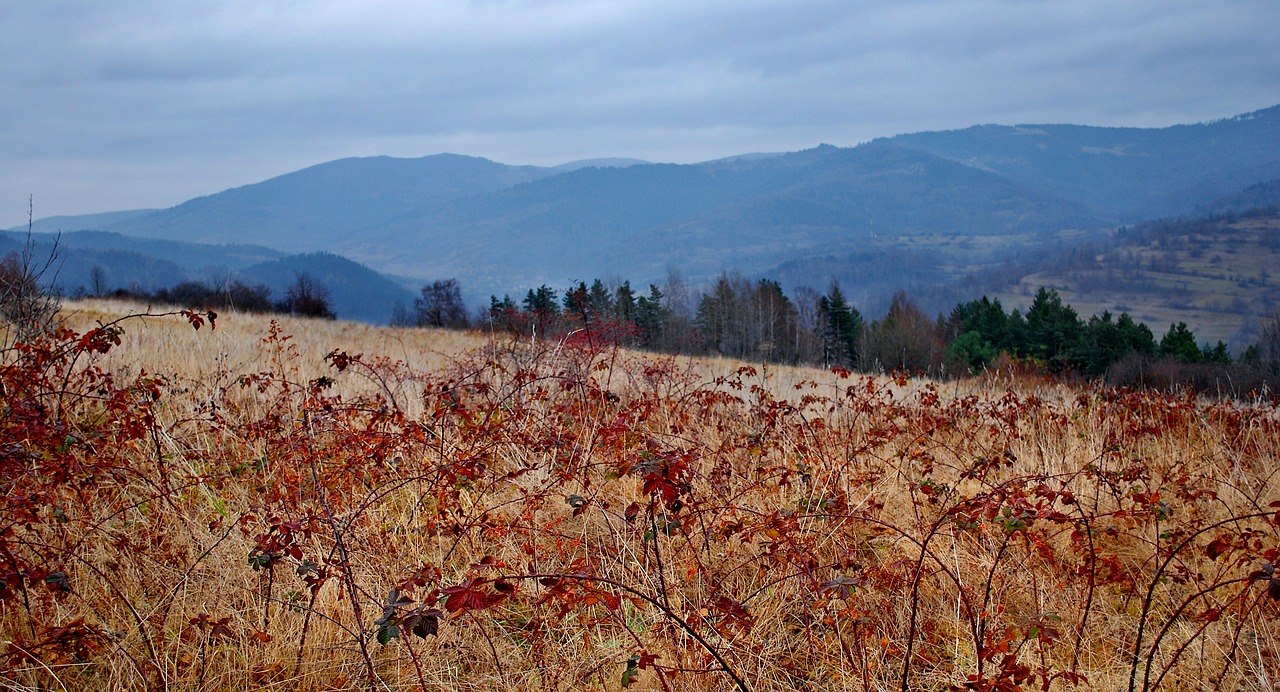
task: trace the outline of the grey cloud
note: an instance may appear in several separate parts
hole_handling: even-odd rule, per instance
[[[191,189],[213,193],[234,173],[236,185],[277,174],[284,163],[312,163],[347,154],[422,155],[448,149],[514,163],[551,163],[603,154],[685,162],[750,151],[794,149],[819,143],[853,144],[876,136],[989,122],[1051,121],[1152,126],[1228,115],[1280,102],[1280,62],[1271,57],[1280,38],[1280,7],[1272,0],[836,0],[648,0],[642,3],[619,0],[294,2],[289,0],[119,0],[111,3],[51,0],[0,5],[0,25],[22,28],[0,47],[0,88],[19,106],[0,111],[0,226],[25,210],[26,193],[80,201],[44,211],[53,214],[176,202]],[[97,180],[84,171],[110,171],[114,165],[132,173]],[[191,179],[173,180],[175,167]]]

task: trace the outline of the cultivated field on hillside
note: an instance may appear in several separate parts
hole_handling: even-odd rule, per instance
[[[1280,417],[1276,400],[1210,401],[1192,396],[1073,388],[1004,373],[950,384],[626,352],[579,333],[559,342],[239,315],[174,315],[116,320],[119,306],[85,302],[64,307],[68,330],[3,351],[0,374],[0,675],[9,689],[809,690],[1273,689],[1280,674]]]
[[[1008,305],[1026,304],[1041,286],[1056,289],[1065,301],[1085,315],[1126,312],[1160,334],[1167,325],[1182,321],[1190,325],[1202,341],[1212,344],[1220,339],[1234,346],[1247,343],[1256,336],[1257,326],[1280,300],[1280,284],[1272,274],[1280,254],[1280,216],[1273,212],[1238,217],[1174,220],[1145,224],[1122,232],[1108,249],[1098,249],[1086,245],[1057,257],[1021,277],[1014,286],[992,292]]]

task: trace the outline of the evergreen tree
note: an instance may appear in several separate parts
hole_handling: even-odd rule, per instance
[[[838,282],[833,281],[829,292],[820,299],[819,306],[822,317],[822,339],[824,350],[824,366],[858,367],[860,360],[859,340],[863,330],[863,320],[861,314],[848,303],[841,290]]]
[[[1156,351],[1156,345],[1153,333],[1145,324],[1134,321],[1127,312],[1121,314],[1117,321],[1117,327],[1122,335],[1129,352],[1145,355],[1151,355]]]
[[[596,316],[601,316],[614,313],[615,309],[613,296],[600,279],[595,279],[589,290],[588,297],[588,304],[590,308]]]
[[[558,319],[559,313],[556,291],[544,284],[537,289],[530,289],[523,302],[523,307],[533,327],[535,336],[546,337]]]
[[[637,300],[629,281],[625,281],[617,287],[611,302],[611,309],[618,319],[624,322],[634,322],[636,317]]]
[[[1001,347],[1007,353],[1024,357],[1031,355],[1028,343],[1028,328],[1026,320],[1017,308],[1010,312],[1005,333],[1005,340]]]
[[[1063,303],[1058,292],[1041,286],[1026,315],[1027,350],[1028,354],[1043,361],[1054,372],[1062,372],[1077,364],[1076,360],[1084,330],[1084,325],[1073,308]]]
[[[1222,365],[1230,365],[1232,360],[1226,344],[1223,341],[1219,340],[1214,347],[1210,347],[1206,344],[1201,351],[1201,358],[1202,362]]]
[[[948,335],[954,339],[967,332],[976,332],[983,340],[994,348],[1011,351],[1015,348],[1009,337],[1009,321],[998,299],[992,300],[985,296],[981,299],[959,304],[953,309],[946,323]]]
[[[1118,360],[1126,354],[1128,349],[1120,332],[1109,311],[1104,311],[1101,317],[1094,315],[1087,321],[1081,343],[1079,365],[1084,372],[1093,375],[1102,374],[1110,364]]]
[[[1197,363],[1204,359],[1200,348],[1197,344],[1193,333],[1183,321],[1171,325],[1169,330],[1162,338],[1159,345],[1159,355],[1179,360],[1188,363]]]
[[[579,282],[577,287],[566,290],[563,300],[564,314],[568,317],[573,317],[580,321],[580,326],[589,328],[595,326],[596,314],[590,303],[590,294],[585,282]]]
[[[666,337],[670,313],[664,302],[664,295],[657,285],[650,284],[649,296],[640,296],[636,301],[635,314],[635,321],[640,333],[641,344],[646,347],[661,350],[669,350],[674,343]]]
[[[981,299],[958,304],[952,311],[945,324],[945,329],[952,342],[947,349],[947,360],[954,366],[963,366],[974,372],[982,370],[998,356],[999,352],[1016,352],[1017,345],[1010,337],[1010,321],[998,299],[991,300],[985,296]]]
[[[999,353],[995,346],[978,331],[973,330],[965,332],[953,340],[946,350],[947,360],[952,368],[961,367],[966,368],[972,373],[980,372],[989,364],[995,360]]]
[[[495,296],[491,296],[488,312],[488,319],[493,327],[500,328],[515,333],[524,333],[527,321],[527,316],[521,312],[514,300],[507,294],[500,300]]]

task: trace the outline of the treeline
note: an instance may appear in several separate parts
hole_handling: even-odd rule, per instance
[[[336,320],[327,286],[304,271],[299,274],[282,299],[273,302],[270,288],[263,284],[252,284],[234,279],[215,286],[199,281],[185,281],[174,286],[150,291],[122,288],[102,294],[98,297],[138,300],[143,302],[165,304],[204,310],[233,310],[252,313],[277,313]]]
[[[530,338],[559,339],[570,337],[603,346],[612,344],[661,352],[719,356],[750,361],[812,365],[861,371],[919,373],[937,377],[966,376],[997,368],[1012,367],[1068,377],[1101,378],[1113,384],[1166,387],[1186,383],[1207,391],[1227,383],[1238,393],[1275,385],[1280,373],[1280,309],[1264,322],[1258,341],[1233,358],[1225,343],[1201,344],[1185,323],[1172,324],[1161,337],[1126,313],[1116,316],[1107,312],[1084,319],[1053,290],[1041,288],[1025,313],[1005,310],[998,299],[983,298],[956,304],[948,314],[929,317],[906,292],[895,293],[884,317],[868,321],[833,281],[825,294],[803,287],[789,297],[775,280],[750,280],[737,273],[724,273],[707,289],[695,290],[673,271],[664,283],[637,292],[627,280],[610,285],[599,279],[559,291],[543,284],[520,298],[490,296],[489,305],[469,315],[457,279],[439,280],[423,286],[412,307],[395,306],[392,325],[462,329],[478,327]],[[277,312],[334,319],[328,291],[321,282],[302,272],[280,301],[271,301],[269,287],[232,280],[217,287],[193,280],[151,293],[119,290],[108,295],[203,309],[233,309],[249,312]]]
[[[833,281],[825,294],[802,288],[789,297],[776,281],[723,273],[707,290],[693,291],[674,273],[662,287],[654,284],[639,292],[627,280],[610,285],[599,279],[558,291],[543,284],[520,298],[490,296],[489,304],[469,318],[456,279],[426,285],[412,309],[399,310],[397,324],[459,328],[480,327],[530,338],[573,339],[660,351],[864,371],[921,373],[941,377],[967,376],[995,367],[1011,366],[1065,377],[1104,378],[1113,384],[1166,386],[1183,383],[1209,390],[1229,380],[1238,392],[1273,382],[1280,373],[1280,310],[1265,322],[1260,340],[1233,359],[1225,343],[1201,344],[1186,323],[1173,323],[1161,337],[1126,313],[1082,317],[1053,290],[1041,288],[1026,311],[1006,311],[998,299],[983,298],[956,304],[949,314],[930,317],[903,291],[894,296],[885,316],[867,320]]]
[[[1106,311],[1085,320],[1054,291],[1041,288],[1024,316],[1017,310],[1006,313],[998,301],[985,298],[956,305],[944,323],[949,360],[966,365],[972,371],[986,367],[1000,359],[1018,359],[1056,374],[1103,378],[1115,385],[1145,385],[1163,387],[1186,383],[1203,390],[1226,389],[1241,393],[1269,386],[1273,391],[1280,371],[1280,310],[1265,321],[1259,340],[1234,359],[1223,342],[1201,345],[1184,322],[1173,323],[1158,341],[1150,328],[1123,312],[1117,317]]]

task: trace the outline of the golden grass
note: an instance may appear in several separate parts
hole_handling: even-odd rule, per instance
[[[1129,689],[1155,685],[1193,689],[1269,690],[1277,674],[1277,609],[1265,578],[1248,579],[1276,557],[1280,427],[1274,406],[1077,388],[1001,375],[958,383],[851,377],[807,369],[586,349],[573,343],[515,343],[505,336],[391,329],[308,320],[228,314],[198,332],[179,316],[127,320],[118,347],[76,361],[114,375],[109,385],[65,375],[72,391],[23,394],[49,404],[39,415],[16,407],[23,384],[6,371],[7,422],[1,628],[8,646],[2,675],[14,689],[621,689],[720,690],[790,690],[990,689],[1066,689]],[[140,307],[83,301],[66,306],[67,323],[80,333]],[[362,357],[340,371],[324,358],[335,350]],[[164,378],[152,389],[129,389],[144,372]],[[415,637],[412,626],[433,618],[439,633]],[[1137,667],[1131,657],[1140,623],[1146,623]]]

